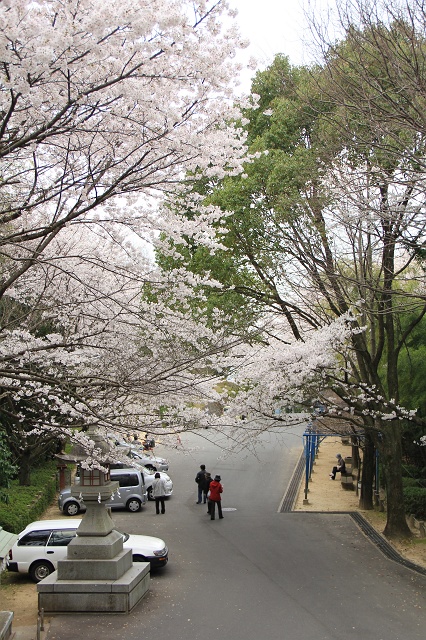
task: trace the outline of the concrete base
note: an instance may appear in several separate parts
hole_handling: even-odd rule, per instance
[[[7,611],[0,611],[0,640],[8,640],[12,635],[12,630],[13,612]]]
[[[58,561],[57,574],[57,580],[61,582],[74,580],[83,581],[89,580],[94,582],[101,581],[109,581],[114,582],[120,579],[132,566],[132,551],[129,549],[122,549],[112,560],[92,558],[76,560],[66,559]]]
[[[129,613],[143,597],[149,588],[150,580],[150,563],[136,563],[117,580],[59,580],[56,571],[37,585],[39,610],[43,609],[46,614],[65,613]]]
[[[150,563],[132,563],[132,549],[123,549],[123,535],[114,529],[114,523],[105,505],[118,484],[109,481],[107,475],[96,470],[86,470],[82,468],[81,486],[72,486],[72,495],[76,495],[81,490],[87,509],[74,537],[67,547],[67,558],[57,562],[57,570],[37,585],[39,609],[48,614],[63,613],[129,613],[145,594],[149,588],[150,580]]]

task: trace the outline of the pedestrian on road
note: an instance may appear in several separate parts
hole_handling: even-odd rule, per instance
[[[218,475],[216,475],[210,484],[209,491],[209,509],[208,513],[210,513],[211,520],[215,520],[215,508],[217,504],[219,520],[223,518],[222,512],[221,499],[221,495],[223,491],[223,487],[221,483],[221,477]]]
[[[155,446],[155,439],[152,437],[147,433],[146,432],[145,437],[143,443],[143,450],[147,450],[145,451],[152,450]]]
[[[337,461],[337,465],[333,467],[332,471],[329,475],[331,480],[335,480],[336,474],[337,472],[344,473],[345,473],[346,468],[345,467],[345,462],[342,457],[340,453],[336,455]]]
[[[205,474],[204,480],[202,480],[202,481],[203,503],[206,504],[208,498],[207,498],[209,490],[210,485],[212,481],[211,473],[210,473],[206,471]]]
[[[155,500],[156,512],[157,516],[160,512],[160,503],[161,505],[161,514],[165,514],[165,500],[166,490],[165,481],[161,477],[158,471],[155,475],[154,480],[152,486],[152,494]]]
[[[201,504],[203,495],[203,485],[205,481],[205,473],[206,473],[204,464],[200,464],[200,469],[196,475],[195,480],[198,486],[198,491],[197,504]]]

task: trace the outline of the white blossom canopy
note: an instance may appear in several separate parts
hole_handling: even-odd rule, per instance
[[[199,322],[188,321],[188,285],[183,274],[175,274],[165,283],[130,239],[158,237],[159,232],[195,234],[198,242],[213,243],[209,223],[219,215],[211,206],[202,211],[193,222],[181,220],[168,206],[158,209],[159,198],[173,199],[198,172],[217,177],[239,172],[246,138],[237,122],[239,112],[231,99],[238,69],[233,59],[236,46],[242,46],[226,1],[153,0],[149,2],[88,0],[5,0],[0,3],[0,279],[0,380],[11,423],[37,429],[64,429],[64,415],[69,422],[137,426],[167,400],[184,405],[182,390],[195,387],[204,376],[194,375],[194,362],[199,362],[202,343],[210,365],[223,345],[223,337],[213,335]],[[181,302],[180,310],[171,313],[160,298],[150,304],[141,302],[141,289],[145,285],[168,287]]]

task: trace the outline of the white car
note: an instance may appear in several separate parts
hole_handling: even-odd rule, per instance
[[[128,456],[136,461],[140,464],[146,467],[150,468],[154,471],[168,471],[169,467],[169,461],[161,457],[155,456],[148,451],[144,451],[142,448],[136,447],[132,445],[129,449]]]
[[[153,500],[152,491],[152,486],[155,476],[155,471],[146,467],[143,467],[143,472],[147,494],[148,500]],[[166,493],[165,494],[166,497],[170,497],[173,492],[173,483],[170,477],[167,473],[160,471],[157,472],[160,473],[160,477],[164,480],[165,484]]]
[[[9,552],[7,560],[7,567],[8,571],[23,573],[28,573],[32,579],[36,583],[45,578],[57,569],[57,561],[67,558],[67,546],[76,535],[76,531],[82,519],[73,520],[55,520],[37,521],[30,524],[19,534],[18,539]],[[152,570],[163,567],[168,563],[168,549],[164,541],[160,538],[142,535],[130,535],[123,532],[123,548],[132,550],[133,562],[149,562]]]
[[[122,453],[137,461],[137,463],[157,471],[167,471],[169,468],[169,462],[164,458],[156,456],[149,451],[144,450],[142,446],[129,443],[122,439],[116,437],[112,437],[110,433],[107,441],[109,445],[113,445],[115,447]]]

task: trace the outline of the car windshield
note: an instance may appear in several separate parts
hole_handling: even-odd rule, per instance
[[[154,475],[156,472],[154,470],[147,467],[144,467],[144,474],[149,475]]]

